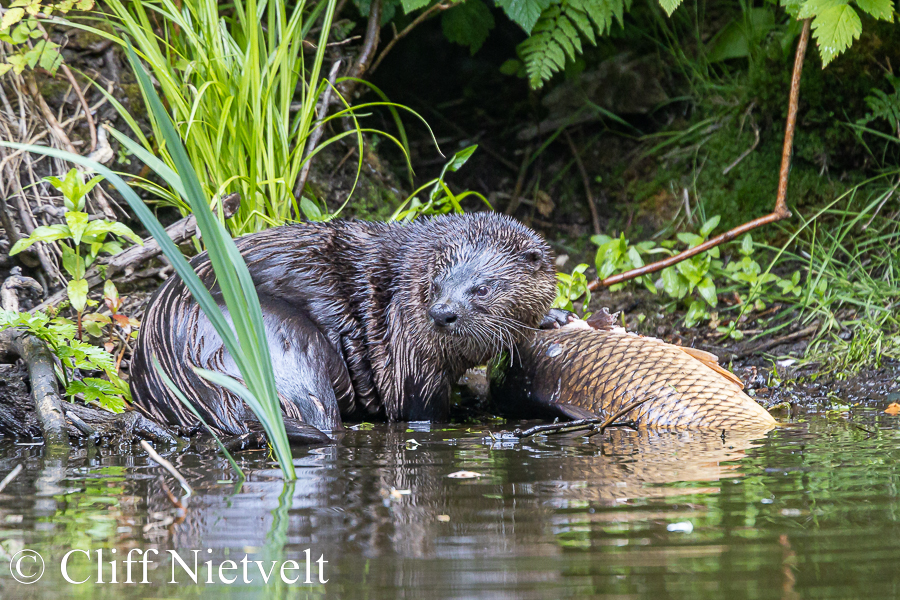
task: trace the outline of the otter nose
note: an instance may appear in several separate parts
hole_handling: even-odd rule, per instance
[[[447,327],[458,321],[458,316],[454,310],[447,304],[441,303],[433,306],[429,309],[428,313],[438,327]]]

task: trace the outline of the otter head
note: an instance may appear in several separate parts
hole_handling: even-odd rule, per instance
[[[503,349],[510,349],[541,322],[556,294],[556,277],[552,252],[546,242],[533,231],[510,218],[492,213],[478,213],[462,217],[446,217],[446,230],[440,232],[441,242],[436,253],[427,296],[427,320],[447,358],[464,362],[469,366],[483,362]]]

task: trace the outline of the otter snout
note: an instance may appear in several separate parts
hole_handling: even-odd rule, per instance
[[[428,315],[437,327],[441,329],[447,328],[455,324],[459,319],[458,311],[456,310],[450,305],[446,303],[436,303],[428,311]]]

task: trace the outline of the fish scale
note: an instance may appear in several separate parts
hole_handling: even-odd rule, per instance
[[[639,336],[618,330],[600,330],[566,327],[559,329],[539,332],[530,343],[519,345],[515,362],[502,378],[492,383],[492,397],[499,410],[512,416],[536,417],[561,416],[572,418],[600,417],[607,418],[633,402],[648,397],[644,403],[622,416],[621,420],[633,420],[637,426],[728,429],[770,429],[777,423],[768,412],[742,391],[742,386],[726,377],[718,365],[712,366],[680,347],[652,338]]]

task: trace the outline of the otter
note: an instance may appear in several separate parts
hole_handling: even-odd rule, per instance
[[[548,245],[537,233],[511,218],[492,212],[422,218],[406,224],[347,221],[285,225],[236,239],[259,295],[285,422],[324,431],[340,430],[342,419],[382,418],[391,421],[447,421],[451,387],[467,369],[483,363],[504,349],[511,351],[530,331],[561,319],[550,308],[556,293],[554,258]],[[162,382],[151,361],[155,354],[163,370],[190,400],[207,423],[221,434],[244,435],[257,419],[239,397],[195,375],[194,366],[242,377],[213,327],[179,278],[170,278],[149,302],[132,361],[130,385],[134,403],[152,418],[190,435],[200,424]],[[204,252],[190,262],[228,317],[208,258]]]

